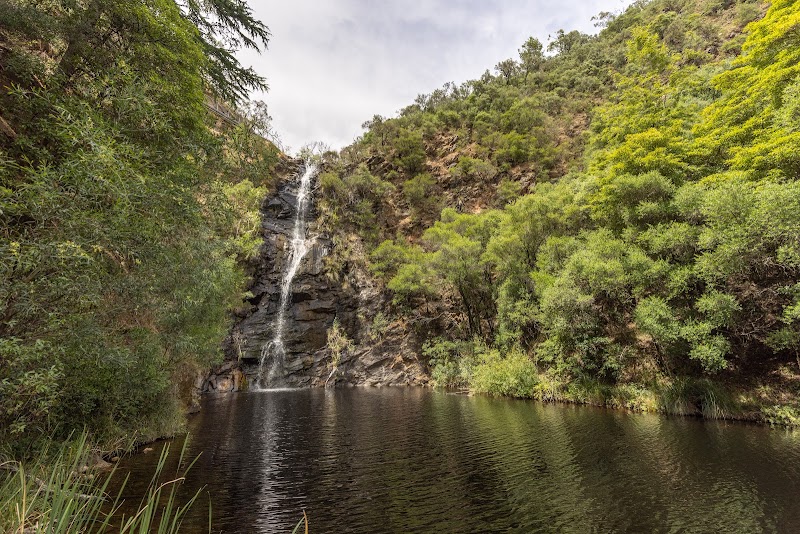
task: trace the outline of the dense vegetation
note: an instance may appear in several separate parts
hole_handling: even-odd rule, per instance
[[[327,172],[321,177],[323,214],[340,249],[334,260],[366,264],[392,295],[393,313],[417,332],[438,384],[516,396],[572,400],[676,411],[760,410],[767,419],[795,422],[800,370],[800,3],[776,0],[769,7],[751,0],[655,0],[637,2],[621,15],[601,14],[599,36],[560,32],[546,49],[534,38],[523,44],[518,59],[505,60],[476,80],[423,95],[393,119],[377,117],[365,124],[365,136],[339,154],[328,154]]]
[[[265,46],[270,34],[241,0],[109,2],[95,0],[42,2],[10,0],[0,3],[0,439],[20,447],[38,436],[61,436],[86,426],[95,439],[108,439],[132,432],[156,437],[180,428],[186,383],[221,356],[219,345],[226,331],[229,307],[241,301],[245,278],[241,262],[256,252],[260,237],[258,208],[278,152],[262,138],[265,109],[245,102],[248,89],[265,86],[263,79],[234,60],[236,48]],[[207,102],[228,102],[224,109],[238,108],[231,125],[219,120],[207,110]]]

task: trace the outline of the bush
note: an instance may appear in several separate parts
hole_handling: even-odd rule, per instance
[[[63,378],[63,368],[54,357],[54,348],[47,342],[39,339],[31,345],[22,344],[19,339],[0,339],[0,439],[10,437],[4,434],[8,433],[18,439],[18,435],[26,431],[36,430],[40,434],[44,434],[52,430],[54,422],[52,412],[60,400],[60,383]]]
[[[536,366],[524,353],[513,351],[504,356],[494,349],[483,354],[479,358],[479,363],[475,366],[470,384],[470,389],[476,392],[520,398],[531,398],[535,396],[535,390],[539,381]]]
[[[800,426],[800,408],[793,406],[777,406],[765,407],[763,410],[764,417],[767,422],[773,425],[794,426],[792,427]]]
[[[737,22],[740,26],[744,26],[749,23],[757,19],[760,15],[760,10],[758,4],[748,3],[739,3],[736,7],[736,18]]]
[[[488,180],[494,177],[498,173],[493,165],[486,161],[466,156],[461,156],[454,167],[450,171],[452,176],[459,179],[467,179],[476,178],[482,180]]]
[[[522,191],[522,184],[514,180],[508,179],[502,179],[498,185],[497,192],[498,203],[502,206],[504,206],[512,202],[518,198]]]
[[[395,164],[408,173],[413,175],[423,170],[426,157],[425,149],[421,133],[416,131],[403,130],[393,144],[397,154]]]
[[[331,363],[334,369],[338,367],[341,361],[343,355],[354,350],[354,342],[349,338],[337,319],[335,319],[332,325],[327,332],[327,347],[331,354]]]
[[[391,321],[384,313],[379,311],[373,318],[370,325],[368,336],[370,341],[375,342],[381,341],[387,333],[390,325]]]
[[[416,213],[424,215],[436,211],[439,201],[432,191],[436,182],[431,175],[427,173],[419,174],[403,183],[403,192],[406,199],[410,206]]]
[[[428,360],[431,371],[432,381],[435,387],[454,388],[465,388],[469,387],[475,363],[474,349],[471,343],[451,341],[443,338],[435,338],[424,343],[422,349],[423,354]]]

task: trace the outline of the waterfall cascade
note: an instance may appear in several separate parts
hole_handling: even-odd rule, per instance
[[[320,169],[308,163],[303,168],[301,160],[286,160],[276,171],[280,177],[280,185],[263,202],[261,212],[264,241],[257,258],[251,265],[253,276],[248,299],[234,311],[235,321],[225,345],[226,361],[198,388],[211,392],[276,389],[291,387],[322,386],[333,383],[331,353],[327,349],[328,333],[335,319],[346,332],[366,332],[373,327],[373,318],[388,305],[387,297],[377,283],[373,284],[365,266],[358,261],[348,265],[347,283],[331,277],[331,265],[323,259],[336,249],[332,237],[323,232],[317,232],[314,222],[314,187]],[[415,333],[397,322],[384,329],[382,342],[360,346],[339,368],[336,382],[357,385],[390,385],[427,384],[427,371],[417,354],[419,343]]]
[[[286,312],[289,302],[293,280],[303,259],[311,247],[313,239],[308,239],[306,235],[307,229],[307,214],[311,199],[311,186],[317,171],[317,166],[306,160],[304,172],[301,176],[296,199],[294,224],[286,266],[282,278],[279,304],[275,318],[272,324],[273,338],[262,346],[257,379],[254,385],[256,389],[264,389],[281,385],[281,380],[284,375],[284,367],[285,349],[283,339],[286,320]]]

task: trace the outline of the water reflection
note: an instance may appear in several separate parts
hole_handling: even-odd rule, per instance
[[[800,477],[800,438],[799,434],[740,424],[706,423],[692,419],[633,414],[580,407],[543,405],[531,402],[459,396],[419,389],[360,389],[261,392],[210,399],[190,425],[189,456],[202,454],[185,485],[187,493],[204,485],[212,500],[215,532],[288,533],[306,509],[313,532],[706,532],[800,531]],[[132,471],[132,484],[127,493],[132,499],[148,480],[156,454],[133,457],[123,467]],[[201,501],[195,509],[188,532],[201,532],[208,510]]]

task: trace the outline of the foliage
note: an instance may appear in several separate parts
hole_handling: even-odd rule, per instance
[[[436,181],[427,173],[421,173],[403,183],[403,193],[408,203],[416,214],[423,217],[430,213],[435,212],[438,205],[439,201],[433,191]]]
[[[800,425],[800,410],[795,406],[786,406],[774,405],[764,409],[765,418],[767,422],[773,425],[779,425],[796,427]]]
[[[379,342],[383,340],[391,324],[391,320],[383,312],[379,311],[372,319],[369,329],[368,338],[373,342]]]
[[[346,225],[356,227],[362,235],[371,242],[377,241],[379,236],[376,213],[384,196],[395,189],[392,184],[372,174],[366,165],[362,164],[349,173],[326,172],[321,175],[319,181],[323,195],[323,199],[320,203],[327,221],[323,223],[329,226]]]
[[[800,166],[797,152],[792,148],[800,145],[800,131],[797,119],[798,94],[797,87],[800,76],[800,38],[797,31],[800,26],[800,6],[791,0],[774,1],[763,19],[748,26],[749,35],[734,65],[714,79],[715,88],[724,96],[703,111],[704,122],[698,127],[703,153],[708,159],[710,169],[722,170],[726,168],[749,171],[759,176],[777,173],[794,180],[797,176]]]
[[[51,427],[52,410],[59,404],[59,382],[63,377],[62,365],[51,360],[54,350],[52,346],[43,340],[38,340],[32,344],[23,344],[17,338],[0,339],[0,352],[3,356],[2,377],[0,386],[0,423],[12,435],[18,435],[26,431],[42,431]]]
[[[498,351],[494,350],[485,353],[480,357],[479,362],[475,367],[470,385],[472,390],[483,393],[521,398],[530,398],[534,396],[534,390],[538,383],[538,372],[532,361],[525,355],[516,351],[512,351],[501,357]]]
[[[603,14],[599,36],[558,31],[544,55],[542,44],[532,37],[519,50],[519,60],[506,59],[477,79],[422,95],[395,118],[370,121],[365,135],[341,155],[351,170],[367,162],[372,174],[401,186],[408,203],[421,202],[435,182],[444,210],[426,229],[392,216],[393,192],[376,207],[384,241],[370,254],[371,266],[403,313],[418,325],[436,383],[544,398],[679,411],[681,402],[715,418],[727,414],[729,402],[714,380],[770,380],[770,369],[800,361],[800,250],[799,129],[800,59],[797,43],[800,7],[790,0],[763,3],[655,0],[635,3],[620,15]],[[414,170],[401,158],[413,154]]]
[[[490,337],[494,329],[495,312],[492,293],[491,274],[487,263],[480,261],[491,236],[500,219],[500,214],[495,211],[487,211],[477,215],[460,214],[451,209],[445,209],[442,213],[441,219],[425,232],[423,238],[431,250],[429,257],[432,269],[452,287],[460,297],[462,308],[468,322],[470,335],[484,336],[484,330]]]
[[[660,389],[659,395],[663,410],[668,413],[684,415],[689,414],[701,414],[708,418],[723,419],[730,416],[733,408],[733,402],[728,393],[719,385],[706,379],[679,378]]]
[[[265,103],[260,100],[241,105],[238,109],[238,123],[226,130],[221,151],[210,158],[209,164],[214,164],[216,159],[223,164],[219,172],[233,173],[240,181],[248,181],[258,186],[273,188],[275,174],[271,171],[279,160],[278,135],[273,129],[272,121]]]
[[[331,353],[332,365],[335,369],[340,364],[342,355],[353,350],[354,346],[353,341],[349,338],[337,319],[335,319],[332,325],[327,332],[327,348]]]
[[[493,178],[497,172],[495,168],[488,162],[466,156],[462,156],[454,167],[450,169],[451,175],[458,179],[467,178],[475,178],[485,180]]]
[[[228,327],[228,310],[240,300],[245,280],[241,262],[253,257],[258,246],[258,206],[270,179],[264,179],[277,157],[275,148],[261,138],[258,113],[243,113],[238,127],[216,122],[206,108],[208,91],[233,102],[226,104],[235,118],[234,104],[243,102],[246,90],[263,86],[263,80],[233,58],[236,47],[263,44],[269,33],[242,1],[177,2],[93,2],[5,2],[0,14],[0,115],[7,130],[0,134],[0,437],[19,443],[43,435],[66,436],[75,428],[88,427],[98,440],[132,432],[155,437],[180,429],[179,383],[221,357],[219,345]]]
[[[477,362],[477,351],[482,348],[480,342],[473,343],[467,342],[456,342],[443,338],[437,338],[426,341],[423,345],[422,354],[427,360],[432,371],[431,376],[433,382],[436,387],[458,388],[467,388],[471,383],[475,366]]]

